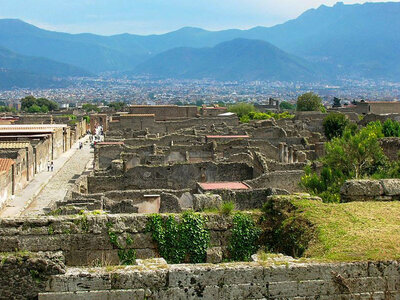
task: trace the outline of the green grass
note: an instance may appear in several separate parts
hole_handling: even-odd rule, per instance
[[[400,259],[400,202],[355,202],[339,204],[330,204],[302,199],[292,200],[292,202],[297,208],[298,213],[303,216],[314,224],[316,231],[316,237],[310,244],[304,255],[311,258],[332,261],[348,261]]]

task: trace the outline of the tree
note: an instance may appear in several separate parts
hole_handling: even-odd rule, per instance
[[[382,129],[382,131],[385,137],[400,137],[400,123],[391,119],[387,119],[383,124]]]
[[[121,101],[117,102],[114,102],[108,103],[108,105],[110,108],[114,108],[117,111],[121,111],[126,107],[126,103],[125,103]]]
[[[101,110],[96,106],[98,105],[90,104],[83,104],[82,106],[82,110],[83,109],[87,112],[93,111],[98,112]]]
[[[294,110],[296,108],[295,105],[286,101],[282,101],[279,106],[280,106],[280,109],[285,110]]]
[[[324,118],[323,123],[323,127],[325,136],[330,140],[335,137],[341,137],[346,127],[348,126],[349,122],[348,118],[343,114],[339,113],[331,113],[326,117]]]
[[[333,102],[333,106],[331,107],[341,107],[341,99],[340,99],[336,97],[334,97]]]
[[[340,199],[339,192],[342,185],[347,179],[357,179],[365,177],[376,176],[385,177],[389,172],[396,173],[395,166],[391,168],[378,140],[383,136],[381,123],[379,121],[370,123],[364,128],[358,130],[354,133],[349,125],[343,133],[342,137],[336,137],[325,144],[326,155],[321,159],[322,165],[322,170],[320,174],[312,172],[310,168],[306,168],[305,173],[301,180],[301,185],[309,191],[322,197],[325,202],[338,202]]]
[[[58,103],[54,101],[46,99],[46,98],[36,98],[32,96],[28,96],[22,99],[21,100],[21,109],[24,111],[33,112],[37,112],[37,107],[41,108],[41,111],[45,112],[57,110],[59,107]],[[34,109],[31,107],[35,105]]]
[[[300,111],[324,111],[325,110],[322,104],[322,100],[318,95],[311,92],[302,95],[298,97],[297,102],[297,110]]]
[[[243,115],[247,115],[251,112],[255,112],[256,111],[254,106],[253,104],[240,102],[241,103],[238,103],[228,106],[228,111],[231,112],[236,113],[240,119]]]
[[[41,107],[36,104],[31,105],[27,110],[30,113],[36,113],[41,112]]]

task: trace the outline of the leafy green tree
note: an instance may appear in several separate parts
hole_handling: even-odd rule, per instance
[[[322,100],[318,95],[311,92],[302,95],[298,97],[297,102],[297,106],[296,106],[298,111],[320,111],[324,112],[326,110],[325,109],[322,104]]]
[[[383,124],[382,129],[382,131],[385,137],[400,137],[400,123],[391,119],[387,119]]]
[[[121,101],[118,101],[114,102],[108,103],[108,106],[115,109],[117,111],[121,111],[126,107],[126,103]]]
[[[285,110],[293,110],[297,107],[295,105],[286,101],[283,101],[279,104],[280,108],[280,109]]]
[[[333,107],[341,107],[341,99],[336,97],[334,97],[333,102]]]
[[[241,103],[238,103],[231,105],[228,106],[228,111],[231,112],[236,113],[240,119],[243,115],[247,115],[251,112],[256,112],[255,108],[253,104],[240,102]]]
[[[339,194],[340,188],[346,179],[357,179],[377,175],[384,176],[387,174],[388,162],[379,143],[379,138],[383,137],[381,122],[370,122],[367,126],[353,133],[351,128],[346,128],[342,136],[334,138],[325,144],[326,155],[321,160],[323,167],[321,174],[319,175],[307,168],[304,176],[301,180],[301,185],[307,190],[312,193],[320,196],[327,202],[336,202],[340,199]]]
[[[21,109],[24,111],[32,112],[36,112],[38,106],[41,110],[43,112],[53,111],[58,109],[59,107],[58,103],[54,101],[46,99],[46,98],[36,98],[32,96],[28,96],[22,99],[21,100]],[[34,109],[31,107],[35,105]]]
[[[82,105],[82,109],[83,109],[87,112],[93,111],[97,112],[101,111],[100,110],[97,105],[91,104],[84,104]]]
[[[27,111],[30,113],[36,113],[41,112],[41,107],[36,104],[34,104],[28,108]]]
[[[50,110],[49,109],[46,105],[42,105],[41,108],[41,112],[46,113]]]
[[[335,137],[341,137],[346,127],[348,126],[349,122],[348,118],[343,114],[339,113],[330,113],[325,117],[323,121],[323,127],[325,136],[330,140]]]

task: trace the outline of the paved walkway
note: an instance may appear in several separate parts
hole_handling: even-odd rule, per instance
[[[84,144],[83,149],[78,149],[79,142],[75,143],[71,149],[64,153],[54,161],[54,172],[43,172],[36,175],[23,190],[16,194],[14,199],[9,202],[9,204],[0,211],[0,218],[35,215],[39,214],[43,214],[43,208],[48,207],[52,202],[63,199],[67,191],[73,183],[73,180],[84,171],[93,158],[93,152],[90,148],[87,136],[81,140]]]

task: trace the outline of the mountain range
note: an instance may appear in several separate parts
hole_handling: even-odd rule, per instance
[[[271,27],[257,27],[247,30],[234,29],[218,31],[209,31],[198,28],[187,27],[165,34],[144,36],[128,34],[105,36],[90,34],[70,34],[44,30],[16,19],[0,19],[0,68],[15,72],[26,72],[46,77],[85,76],[107,72],[112,72],[117,76],[136,76],[145,74],[152,77],[193,78],[212,78],[220,80],[282,80],[297,81],[339,78],[362,78],[398,80],[400,71],[400,2],[372,3],[346,5],[340,2],[332,7],[324,6],[306,11],[296,19]],[[1,57],[14,56],[13,63],[5,62]]]

